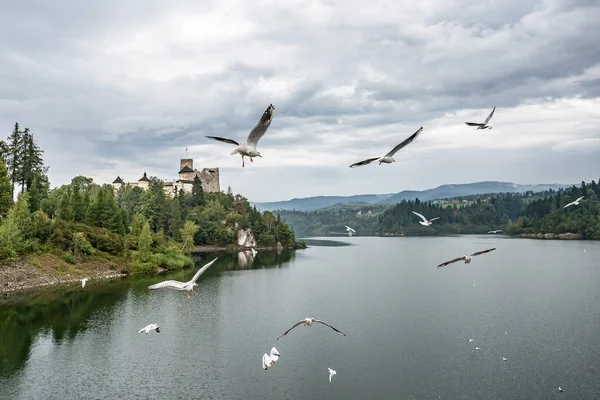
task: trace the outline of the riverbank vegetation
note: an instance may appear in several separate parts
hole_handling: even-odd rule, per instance
[[[568,233],[587,239],[600,239],[600,185],[593,181],[588,184],[582,182],[581,186],[558,190],[539,192],[483,194],[450,199],[422,202],[417,199],[413,201],[403,201],[393,206],[386,207],[369,205],[334,207],[310,212],[280,211],[283,220],[293,226],[297,234],[304,236],[338,235],[345,234],[345,224],[357,230],[357,235],[434,235],[457,234],[479,234],[498,229],[512,235],[552,234],[557,236]],[[428,219],[439,217],[429,228],[419,224],[420,219],[413,211],[423,214]],[[563,206],[581,196],[585,196],[579,205],[566,208]]]
[[[117,268],[125,272],[150,272],[159,269],[177,269],[193,265],[190,253],[195,245],[227,246],[237,244],[237,230],[250,228],[259,247],[273,247],[279,242],[284,247],[294,247],[295,233],[272,212],[259,213],[242,195],[234,195],[230,189],[225,193],[205,193],[197,176],[194,181],[191,193],[178,192],[171,196],[165,192],[163,181],[151,176],[147,189],[127,185],[116,190],[110,184],[98,185],[90,178],[77,175],[70,183],[50,190],[46,167],[42,158],[43,151],[38,147],[29,129],[22,130],[17,123],[7,141],[0,141],[0,263],[17,260],[29,255],[51,253],[74,265],[108,257],[119,260]],[[12,204],[17,190],[17,202]]]

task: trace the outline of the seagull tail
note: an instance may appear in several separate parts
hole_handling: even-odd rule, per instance
[[[237,149],[233,151],[229,154],[231,155],[234,155],[238,153],[238,150]]]

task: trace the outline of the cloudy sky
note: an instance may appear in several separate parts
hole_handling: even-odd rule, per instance
[[[597,0],[432,0],[336,1],[132,0],[126,1],[22,0],[3,3],[0,13],[0,127],[6,137],[16,121],[32,130],[44,151],[52,186],[68,183],[75,174],[89,176],[99,183],[112,182],[118,173],[125,181],[136,181],[144,172],[168,180],[175,178],[186,147],[197,168],[220,167],[222,190],[228,187],[254,201],[270,201],[309,196],[396,192],[406,189],[425,189],[447,183],[499,180],[520,183],[569,183],[600,178],[600,10]],[[258,145],[263,157],[241,168],[241,157],[229,155],[234,146],[210,141],[204,135],[218,135],[243,140],[270,102],[277,108],[273,123]],[[381,156],[421,126],[425,129],[417,140],[396,155],[395,164],[349,169],[350,164],[365,158]],[[463,121],[482,121],[495,105],[494,130],[478,131],[465,125]]]

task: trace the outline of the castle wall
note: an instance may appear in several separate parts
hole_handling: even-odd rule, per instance
[[[220,187],[219,168],[204,168],[200,173],[200,177],[204,191],[209,192],[220,192]]]

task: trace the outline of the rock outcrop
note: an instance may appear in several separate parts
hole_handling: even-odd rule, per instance
[[[248,229],[242,229],[238,230],[237,243],[239,246],[250,247],[256,247],[257,245],[256,241],[252,232],[250,228],[246,228]]]

